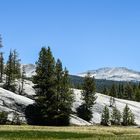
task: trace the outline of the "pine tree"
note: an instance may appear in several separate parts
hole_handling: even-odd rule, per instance
[[[109,126],[110,124],[110,115],[109,110],[107,106],[105,106],[102,113],[101,120],[101,125]]]
[[[140,102],[140,89],[138,87],[135,92],[135,101]]]
[[[77,115],[83,119],[87,120],[85,121],[90,121],[92,117],[92,111],[91,109],[94,104],[96,99],[95,96],[95,83],[94,78],[91,77],[89,72],[85,78],[84,77],[83,89],[82,94],[84,103],[80,106],[77,108]],[[86,115],[82,115],[85,114],[86,111]]]
[[[107,87],[104,87],[102,93],[106,95],[109,95],[109,91],[108,91]]]
[[[120,125],[121,123],[121,112],[117,109],[116,105],[113,109],[111,117],[111,124],[116,125]]]
[[[54,122],[54,116],[57,112],[56,101],[55,103],[56,97],[56,85],[55,68],[55,61],[51,51],[49,47],[48,48],[43,47],[40,52],[39,54],[39,58],[37,62],[36,63],[36,75],[33,77],[33,81],[35,85],[36,93],[36,98],[35,100],[36,104],[39,108],[41,113],[40,112],[41,117],[40,115],[42,121],[36,123],[40,123],[43,125],[52,125]],[[35,119],[34,121],[36,121]]]
[[[2,42],[2,38],[0,33],[0,48],[2,48],[3,47]]]
[[[123,122],[122,123],[124,126],[133,125],[135,124],[135,120],[134,116],[132,112],[128,106],[127,103],[123,111]]]
[[[86,77],[85,75],[83,86],[83,90],[82,93],[84,102],[86,103],[88,107],[92,107],[94,104],[96,99],[95,96],[95,91],[96,87],[95,86],[95,81],[93,76],[92,78],[89,72]]]
[[[4,61],[3,54],[4,53],[0,52],[0,82],[3,82],[3,78],[4,68]],[[2,42],[2,38],[0,34],[0,48],[2,48],[3,47]]]
[[[133,98],[133,89],[130,83],[126,83],[128,84],[125,86],[124,99],[126,99],[133,100],[134,96]]]
[[[4,62],[3,53],[1,51],[0,56],[0,82],[3,82],[3,78],[4,70]]]
[[[57,119],[59,119],[58,123],[59,121],[58,125],[69,125],[70,114],[72,113],[72,109],[71,111],[73,100],[73,93],[71,89],[70,88],[71,86],[69,76],[68,70],[65,68],[63,72],[62,80],[61,91],[59,92],[57,91],[60,97],[59,102],[59,118]]]
[[[121,97],[123,100],[125,92],[125,87],[123,83],[121,86]]]
[[[62,63],[59,58],[56,63],[55,71],[56,75],[56,102],[57,112],[55,116],[56,119],[55,120],[56,125],[69,125],[69,119],[71,111],[72,104],[73,100],[73,93],[70,89],[70,83],[69,76],[68,72],[66,68],[63,70]]]
[[[138,84],[138,88],[140,91],[140,81]]]
[[[12,51],[10,51],[9,58],[6,65],[5,70],[6,78],[6,82],[3,87],[8,90],[15,92],[16,89],[14,84],[13,71],[13,55]]]
[[[13,76],[14,80],[16,79],[20,79],[21,77],[21,68],[20,59],[18,58],[18,54],[16,50],[14,50],[13,53],[13,74],[14,78]]]
[[[21,75],[20,72],[21,74],[20,70],[21,72],[20,67],[20,61],[19,63],[20,59],[19,61],[17,53],[16,51],[11,52],[13,51],[10,51],[9,58],[6,65],[5,69],[6,79],[6,83],[4,84],[4,88],[14,92],[16,91],[16,87],[15,80],[20,78]]]
[[[110,94],[109,95],[113,97],[117,97],[117,92],[116,85],[113,83],[110,90]]]
[[[119,82],[118,89],[118,98],[123,98],[123,84],[120,84]]]
[[[127,104],[126,105],[123,111],[123,125],[127,126],[128,124],[129,126],[129,108]]]
[[[129,124],[132,125],[136,125],[135,121],[135,117],[131,110],[130,111],[130,115]]]
[[[57,110],[59,110],[60,101],[61,97],[60,97],[62,94],[62,84],[63,72],[62,63],[59,58],[56,63],[55,71],[56,75],[56,87],[57,93],[56,98]]]

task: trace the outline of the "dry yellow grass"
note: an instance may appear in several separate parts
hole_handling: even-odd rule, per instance
[[[15,133],[15,135],[12,134],[12,136],[13,140],[17,140],[21,139],[22,140],[27,139],[29,140],[35,138],[33,139],[40,140],[48,140],[65,139],[65,136],[71,140],[81,139],[84,140],[107,140],[132,140],[130,139],[136,140],[140,140],[140,128],[134,127],[112,127],[94,126],[81,126],[59,127],[38,126],[27,126],[29,125],[16,126],[6,125],[2,126],[1,124],[0,129],[1,136],[0,134],[0,140],[8,140],[12,138],[5,136],[7,137],[3,138],[3,134],[11,135],[11,131],[13,133]],[[18,137],[15,136],[19,133],[21,132],[21,135]],[[38,136],[34,137],[34,135],[36,132]],[[21,136],[24,136],[24,132],[26,136],[25,138]],[[44,138],[41,137],[43,133],[44,137]],[[86,138],[85,136],[87,135],[88,137]],[[56,137],[54,136],[56,133]],[[31,135],[32,138],[30,138]],[[29,135],[29,138],[28,136]],[[76,136],[73,136],[74,135]],[[47,137],[48,136],[50,137]]]

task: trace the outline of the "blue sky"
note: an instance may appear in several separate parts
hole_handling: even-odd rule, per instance
[[[38,54],[42,46],[50,46],[56,59],[59,58],[63,61],[63,65],[67,67],[71,74],[74,74],[88,70],[95,69],[103,67],[128,67],[128,68],[140,71],[140,4],[140,0],[0,0],[0,34],[2,34],[4,48],[2,50],[6,58],[7,58],[10,49],[16,49],[19,53],[22,63],[34,63],[38,58]]]

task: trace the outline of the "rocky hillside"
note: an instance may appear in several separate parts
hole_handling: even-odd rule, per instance
[[[110,96],[105,95],[98,93],[96,93],[96,95],[97,99],[95,104],[92,109],[93,113],[93,117],[91,122],[94,124],[99,124],[101,119],[101,115],[104,107],[106,105],[109,107],[110,111],[111,112],[112,112],[112,108],[108,106],[110,106]],[[115,98],[116,107],[122,112],[123,112],[123,110],[126,104],[128,104],[128,105],[132,111],[135,117],[136,124],[140,125],[140,104],[139,102],[124,100]],[[81,97],[81,90],[74,89],[75,101],[73,106],[73,110],[79,106],[82,102]]]
[[[0,111],[4,111],[8,113],[8,118],[11,122],[12,121],[14,113],[17,113],[22,121],[25,122],[25,118],[24,113],[26,106],[33,103],[34,102],[33,100],[28,98],[24,96],[18,95],[14,93],[9,91],[2,88],[0,88]]]
[[[12,120],[14,111],[15,112],[18,113],[23,121],[24,122],[25,122],[25,118],[24,113],[25,107],[30,104],[34,103],[35,102],[31,99],[34,94],[35,96],[35,92],[33,88],[32,87],[33,85],[31,81],[27,81],[25,82],[24,91],[24,96],[22,95],[18,95],[12,92],[6,90],[2,88],[0,88],[0,111],[4,111],[8,112],[9,115],[8,116],[9,120]],[[71,124],[76,125],[87,125],[96,124],[100,123],[102,111],[105,105],[106,105],[109,107],[110,104],[110,97],[99,93],[96,93],[97,99],[95,104],[92,109],[93,113],[93,117],[91,123],[89,123],[74,115],[71,115],[71,121],[70,119]],[[131,101],[119,99],[115,98],[117,108],[122,112],[126,104],[128,104],[128,105],[134,114],[136,119],[136,122],[139,126],[140,124],[140,103],[138,102]],[[74,97],[75,101],[73,105],[73,111],[75,111],[78,106],[82,103],[81,90],[73,89],[74,93]],[[109,108],[110,109],[111,112],[112,110],[112,108]]]

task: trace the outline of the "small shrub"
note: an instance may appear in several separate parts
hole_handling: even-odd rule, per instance
[[[4,112],[0,112],[0,124],[4,125],[5,124],[6,124],[8,116],[8,113],[7,113],[3,111]]]

